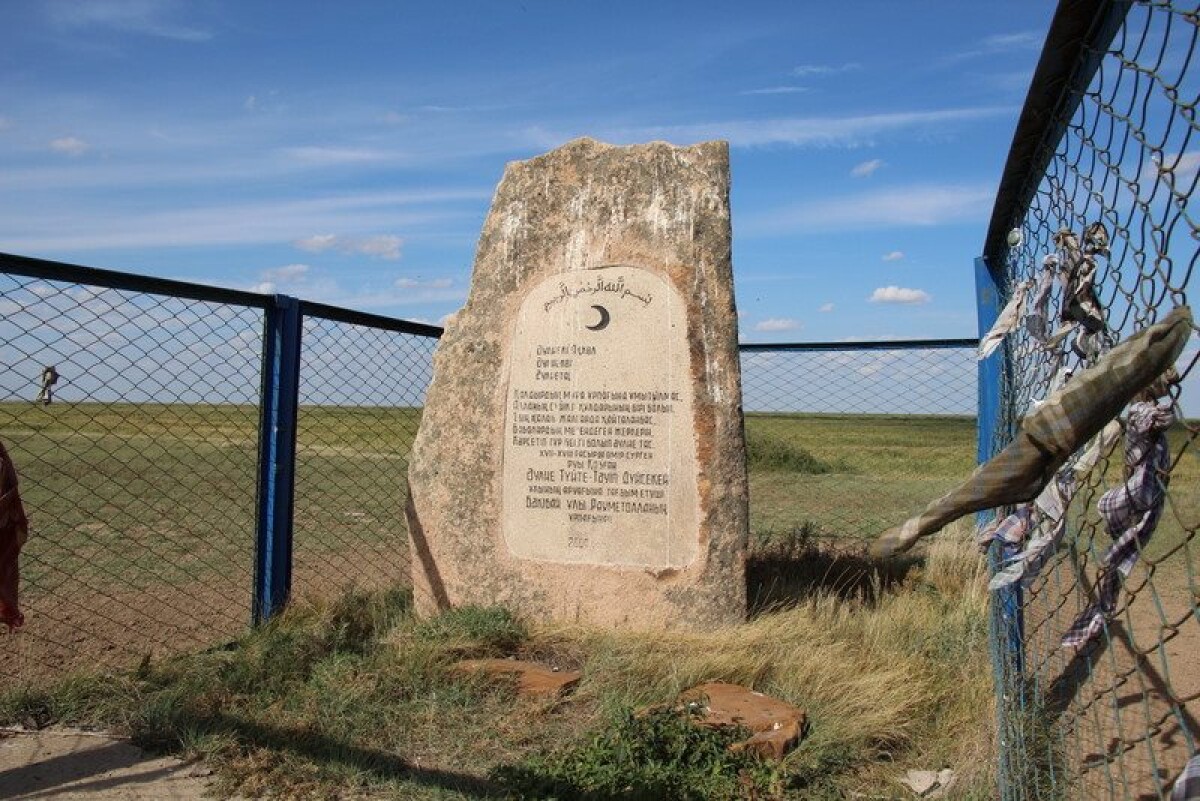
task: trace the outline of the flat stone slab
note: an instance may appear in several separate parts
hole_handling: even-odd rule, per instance
[[[492,658],[486,659],[463,660],[454,664],[453,669],[461,673],[474,674],[481,673],[493,676],[512,676],[516,678],[518,695],[530,698],[557,698],[570,692],[582,678],[582,673],[577,671],[555,671],[541,664],[518,660]]]
[[[698,722],[707,726],[742,726],[754,732],[752,738],[732,746],[733,750],[747,750],[765,758],[781,759],[784,755],[797,746],[803,737],[808,718],[804,711],[784,701],[739,685],[717,682],[709,682],[690,689],[681,694],[679,701],[685,705],[703,704],[703,713]]]
[[[661,142],[619,148],[584,138],[532,160],[508,164],[482,231],[467,305],[448,321],[434,358],[434,374],[409,462],[408,519],[416,610],[424,616],[461,605],[502,605],[528,618],[644,629],[711,628],[744,620],[748,507],[736,317],[732,285],[728,147],[718,141],[680,148]]]

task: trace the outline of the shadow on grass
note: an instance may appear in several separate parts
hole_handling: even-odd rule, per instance
[[[849,545],[813,539],[803,539],[780,544],[774,544],[752,551],[747,560],[746,571],[748,609],[751,617],[791,606],[816,596],[833,595],[843,600],[854,600],[872,604],[882,595],[903,582],[914,568],[924,565],[924,557],[906,555],[884,560],[870,556],[865,545]]]
[[[306,728],[292,728],[272,726],[219,712],[196,719],[189,727],[187,720],[179,720],[180,728],[233,738],[242,749],[262,748],[302,758],[317,766],[338,765],[360,771],[380,781],[402,781],[433,788],[454,791],[473,798],[499,798],[504,794],[493,784],[477,776],[415,765],[392,753],[352,745],[343,740],[318,733]],[[150,735],[134,736],[133,743],[154,751],[172,750],[171,745]]]

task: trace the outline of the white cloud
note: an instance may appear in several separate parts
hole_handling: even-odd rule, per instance
[[[310,252],[322,252],[330,249],[337,245],[338,238],[333,234],[319,234],[299,239],[294,241],[293,245],[298,248]]]
[[[1191,184],[1200,168],[1200,152],[1189,152],[1178,154],[1169,155],[1160,160],[1152,160],[1143,169],[1143,178],[1151,181],[1160,175],[1173,175],[1176,188],[1182,190]]]
[[[401,256],[402,239],[394,235],[378,235],[366,237],[345,237],[332,234],[319,234],[292,241],[293,245],[301,250],[317,253],[335,249],[344,253],[356,253],[386,260],[398,260]]]
[[[453,285],[453,279],[449,278],[441,278],[424,280],[405,277],[395,279],[394,286],[399,289],[440,289],[447,288]]]
[[[806,87],[787,85],[768,87],[746,90],[739,93],[742,95],[772,95],[802,93],[808,91]]]
[[[404,155],[376,149],[341,147],[296,146],[283,148],[281,152],[286,158],[306,165],[317,166],[354,164],[387,161]]]
[[[875,289],[868,300],[873,303],[918,304],[928,303],[932,297],[923,290],[898,287],[894,285]]]
[[[868,177],[872,175],[886,163],[881,159],[873,159],[859,163],[853,167],[850,174],[854,177]]]
[[[275,294],[277,288],[275,282],[266,281],[257,283],[249,287],[248,291],[265,294]]]
[[[1042,33],[1035,31],[1027,31],[1010,34],[999,34],[986,37],[983,41],[983,47],[989,52],[1001,52],[1005,51],[1038,49],[1042,46],[1044,38]]]
[[[376,235],[356,242],[355,250],[369,256],[386,260],[400,260],[402,239],[394,235]]]
[[[1039,49],[1042,45],[1044,40],[1044,35],[1036,31],[1028,31],[1008,34],[997,34],[985,38],[969,49],[953,53],[937,60],[938,64],[944,67],[983,56],[990,56],[1008,52]]]
[[[188,5],[172,0],[90,0],[84,3],[73,0],[56,0],[45,5],[51,22],[61,27],[74,28],[97,27],[181,41],[200,42],[211,39],[213,35],[209,31],[196,27],[174,22],[169,18],[179,10],[188,9]]]
[[[926,227],[959,222],[985,219],[991,207],[995,191],[994,185],[917,185],[808,201],[745,220],[742,230],[748,234],[893,227]]]
[[[777,332],[797,330],[801,328],[801,324],[796,320],[788,318],[770,318],[759,322],[754,327],[756,331],[769,332]]]
[[[67,136],[54,139],[50,143],[50,148],[56,152],[62,153],[72,156],[79,156],[86,152],[90,147],[86,141],[73,136]]]
[[[243,106],[247,111],[253,111],[257,109],[258,104],[258,100],[256,96],[252,94],[245,99]]]
[[[266,279],[274,281],[293,281],[301,279],[307,275],[310,270],[309,265],[298,263],[268,270],[264,275]]]
[[[891,262],[903,260],[905,255],[902,251],[894,250],[882,256],[882,260],[886,262]]]
[[[828,313],[834,311],[835,305],[831,302],[823,304],[819,307],[818,311],[822,313]]]
[[[792,74],[798,77],[803,77],[822,76],[843,73],[861,69],[861,64],[851,62],[840,65],[803,65],[795,67],[792,71]]]

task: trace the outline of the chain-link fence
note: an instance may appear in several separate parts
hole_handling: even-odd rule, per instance
[[[275,609],[281,600],[254,596],[288,591],[292,556],[276,568],[275,590],[262,582],[265,531],[294,533],[295,593],[302,596],[408,580],[402,479],[429,376],[437,329],[313,304],[298,303],[293,389],[298,396],[296,420],[264,426],[265,397],[278,395],[285,378],[267,360],[271,297],[0,255],[0,437],[16,466],[32,533],[20,555],[20,601],[27,622],[0,647],[0,675],[10,682],[34,681],[78,669],[136,664],[143,657],[221,644],[245,630],[255,606]],[[295,504],[273,510],[264,476],[295,474]],[[296,457],[290,466],[286,455],[288,430],[295,432]]]
[[[929,341],[742,346],[743,401],[750,478],[752,535],[760,542],[784,537],[858,542],[874,536],[953,487],[973,467],[976,455],[977,339]]]
[[[1163,798],[1187,761],[1196,753],[1200,705],[1200,627],[1197,561],[1200,491],[1195,424],[1184,417],[1198,395],[1194,336],[1176,365],[1181,378],[1156,400],[1142,397],[1089,455],[1077,456],[1053,482],[1068,505],[1060,517],[1036,506],[1028,539],[994,546],[995,567],[1024,570],[1023,578],[997,578],[994,637],[1000,711],[1002,797],[1007,798]],[[1062,2],[1058,8],[1010,153],[984,251],[981,297],[994,290],[1022,320],[991,365],[989,389],[998,401],[984,456],[1009,442],[1021,417],[1043,398],[1101,359],[1108,348],[1188,302],[1187,287],[1200,250],[1200,231],[1188,206],[1200,166],[1200,152],[1193,143],[1200,84],[1193,60],[1200,16],[1196,7],[1174,2]],[[1047,560],[1030,560],[1032,548],[1046,546]]]
[[[396,332],[383,320],[366,321],[343,315],[306,317],[303,335],[297,449],[293,590],[301,598],[349,585],[374,589],[409,585],[410,575],[407,532],[403,508],[409,450],[418,427],[425,390],[431,378],[432,353],[437,339]]]
[[[328,306],[0,255],[0,360],[0,437],[16,464],[33,533],[21,554],[21,604],[28,622],[0,648],[0,675],[11,681],[32,681],[82,668],[128,666],[147,656],[210,646],[230,639],[290,597],[315,598],[352,585],[368,588],[407,586],[410,571],[403,507],[407,461],[431,372],[437,329]],[[759,540],[825,538],[859,541],[953,484],[974,460],[976,385],[975,340],[821,345],[744,345],[743,372],[752,490],[752,525]],[[43,387],[47,367],[58,377]]]

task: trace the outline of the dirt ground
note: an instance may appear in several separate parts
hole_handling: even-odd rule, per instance
[[[150,756],[122,739],[96,733],[64,729],[38,731],[0,730],[0,799],[42,799],[104,801],[185,801],[204,798],[211,774],[201,763],[185,762],[175,758]]]
[[[1194,657],[1200,650],[1200,627],[1196,624],[1187,574],[1181,569],[1159,571],[1150,582],[1143,569],[1127,584],[1117,616],[1109,627],[1109,638],[1076,654],[1062,650],[1057,640],[1079,610],[1051,595],[1032,598],[1026,617],[1030,667],[1039,673],[1046,691],[1049,713],[1064,726],[1064,759],[1080,798],[1124,798],[1136,801],[1155,801],[1163,796],[1192,754],[1192,745],[1186,732],[1200,733],[1200,663]]]

